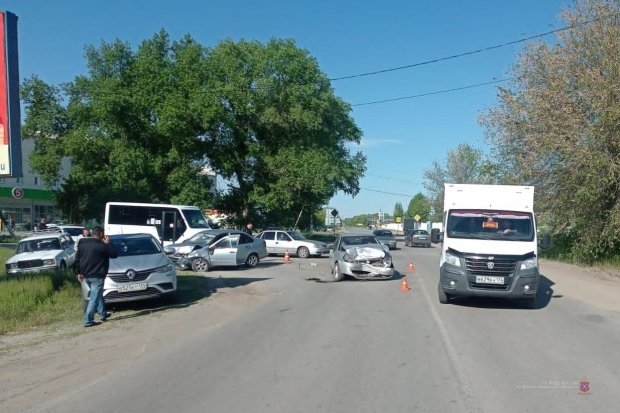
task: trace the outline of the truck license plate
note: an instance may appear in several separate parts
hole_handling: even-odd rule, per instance
[[[476,279],[476,283],[483,284],[497,284],[501,285],[504,284],[504,277],[499,277],[481,276],[477,276]]]
[[[138,283],[140,284],[136,284],[122,285],[117,287],[117,291],[120,293],[138,291],[142,291],[147,289],[147,283]]]

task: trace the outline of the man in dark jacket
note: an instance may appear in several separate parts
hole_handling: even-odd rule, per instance
[[[104,229],[100,226],[95,226],[91,232],[91,237],[81,239],[79,248],[76,253],[75,266],[78,270],[78,280],[87,284],[90,290],[90,296],[84,319],[84,326],[87,327],[98,325],[94,320],[95,310],[99,314],[101,321],[106,321],[110,315],[105,309],[105,304],[103,296],[104,288],[104,284],[109,268],[109,262],[110,258],[117,258],[117,251],[110,241],[109,237],[104,234]]]

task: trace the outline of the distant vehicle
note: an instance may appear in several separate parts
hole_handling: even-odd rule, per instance
[[[413,218],[404,218],[403,221],[403,232],[406,234],[413,230],[419,229],[419,223]]]
[[[158,298],[163,297],[172,300],[176,299],[177,283],[177,275],[175,266],[166,256],[158,240],[150,234],[123,234],[121,235],[111,235],[110,239],[117,252],[118,257],[110,260],[109,272],[104,283],[104,299],[106,303],[115,303]],[[82,305],[84,312],[88,304],[90,290],[86,282],[81,282]]]
[[[405,237],[405,246],[416,246],[431,247],[431,234],[425,230],[421,230],[412,230],[407,233]]]
[[[445,184],[443,222],[444,234],[439,265],[438,297],[441,304],[449,303],[451,297],[464,296],[493,297],[523,300],[527,308],[534,308],[540,280],[538,261],[538,248],[547,249],[550,244],[550,235],[544,235],[538,245],[536,223],[534,215],[534,186],[476,185]],[[437,239],[437,231],[431,234]]]
[[[268,254],[273,255],[279,255],[284,254],[288,251],[289,255],[295,255],[300,258],[305,259],[314,256],[320,256],[323,254],[329,253],[329,249],[326,243],[319,241],[311,240],[307,239],[297,232],[293,231],[273,230],[264,230],[257,237],[265,241]]]
[[[69,234],[59,231],[44,231],[33,234],[20,240],[16,249],[15,255],[7,260],[5,264],[7,273],[12,274],[28,273],[59,270],[64,270],[73,266],[75,261],[74,241]]]
[[[67,225],[63,224],[56,227],[60,229],[64,232],[70,235],[76,243],[78,239],[82,237],[84,228],[83,226],[72,225]]]
[[[338,236],[334,244],[330,244],[330,265],[332,277],[329,281],[340,281],[349,276],[357,279],[370,280],[391,279],[395,272],[391,254],[389,252],[389,247],[381,243],[374,235],[366,233],[345,233]]]
[[[104,226],[106,234],[111,235],[149,233],[161,242],[164,246],[185,241],[197,233],[210,227],[201,210],[194,206],[138,203],[110,202],[106,204]]]
[[[174,245],[166,247],[165,251],[178,266],[183,269],[189,268],[197,272],[205,272],[214,267],[229,266],[240,266],[255,267],[261,260],[267,256],[267,250],[264,241],[237,230],[211,230],[200,234],[206,242],[205,246],[201,240],[199,244],[182,246],[176,249]]]
[[[374,236],[383,244],[388,246],[390,250],[397,249],[397,242],[395,237],[392,231],[383,229],[378,229],[373,232]]]

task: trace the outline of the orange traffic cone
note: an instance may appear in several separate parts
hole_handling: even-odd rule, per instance
[[[284,262],[291,262],[290,255],[289,257],[288,249],[285,250]]]
[[[405,277],[402,278],[402,283],[400,289],[400,291],[409,291],[410,289],[407,283],[407,278]]]
[[[413,272],[415,269],[411,260],[408,268],[409,273],[410,272]]]

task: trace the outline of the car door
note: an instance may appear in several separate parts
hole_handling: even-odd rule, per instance
[[[75,253],[76,255],[74,240],[69,236],[65,236],[63,235],[60,240],[61,242],[61,246],[63,250],[63,256],[65,260],[67,267],[69,267],[73,265],[75,261]]]
[[[211,246],[209,250],[211,264],[215,267],[216,266],[237,266],[237,247],[236,249],[237,242],[235,242],[234,248],[231,241],[234,235],[230,235],[223,238],[218,241]]]
[[[296,253],[296,248],[293,240],[286,232],[280,231],[276,231],[276,242],[275,240],[276,247],[276,253],[280,254],[284,254],[288,250],[289,254]]]
[[[255,246],[255,242],[263,242],[253,238],[246,234],[238,234],[237,243],[237,263],[240,265],[245,263],[249,254],[253,252],[258,254],[258,251],[255,251],[254,244]],[[260,253],[259,256],[260,259]]]
[[[276,254],[276,239],[275,235],[276,235],[275,231],[266,231],[262,233],[261,237],[265,242],[268,255],[269,254]]]

